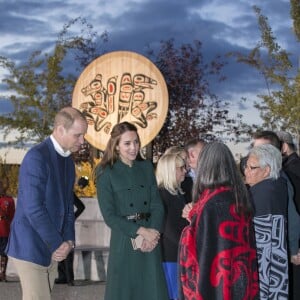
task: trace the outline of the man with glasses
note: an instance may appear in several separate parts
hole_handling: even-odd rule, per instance
[[[293,276],[291,271],[299,260],[300,264],[300,257],[298,258],[299,247],[300,227],[300,216],[297,211],[294,198],[295,194],[294,192],[294,188],[287,173],[282,169],[279,175],[286,180],[288,191],[288,210],[287,214],[288,228],[288,246],[290,261],[293,265],[290,265],[290,277]],[[265,144],[271,144],[282,152],[283,142],[275,132],[271,131],[259,131],[253,134],[253,140],[251,145],[253,147]],[[291,277],[289,281],[290,285],[289,291],[290,299],[300,299],[294,295],[293,297],[294,290]],[[283,160],[283,167],[284,165],[284,158]],[[295,287],[297,290],[297,285]]]
[[[283,169],[289,178],[293,186],[294,190],[294,202],[297,208],[298,212],[300,212],[300,159],[296,151],[296,146],[290,133],[282,131],[276,133],[279,138],[281,142],[281,151],[283,158]],[[300,253],[299,244],[300,230],[298,230],[298,249],[294,249],[292,250],[290,270],[291,275],[290,282],[290,291],[291,299],[300,299],[300,285],[299,287],[300,279]],[[296,220],[298,220],[298,225],[295,225],[296,228],[300,228],[300,217]]]
[[[280,175],[282,160],[280,151],[271,144],[264,144],[254,147],[250,150],[245,170],[245,181],[250,186],[249,190],[253,201],[255,214],[254,215],[254,222],[258,264],[259,281],[260,299],[288,299],[288,264],[287,233],[286,226],[288,197],[286,181]]]

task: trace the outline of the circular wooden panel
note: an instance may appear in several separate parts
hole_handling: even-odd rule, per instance
[[[150,60],[143,56],[133,52],[123,51],[116,51],[100,56],[89,64],[80,75],[77,81],[73,92],[72,105],[84,113],[89,124],[86,136],[87,141],[95,147],[101,150],[104,150],[109,139],[111,130],[115,124],[125,121],[131,122],[137,126],[139,135],[141,140],[141,146],[143,147],[153,140],[160,130],[163,125],[167,114],[169,101],[167,87],[164,78],[158,69]]]

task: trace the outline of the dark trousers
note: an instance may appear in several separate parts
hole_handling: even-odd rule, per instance
[[[106,276],[105,265],[103,257],[103,252],[101,251],[95,251],[94,253],[96,262],[96,266],[98,275],[100,281],[106,281]],[[91,268],[92,256],[92,252],[90,251],[82,251],[83,266],[84,270],[84,275],[86,280],[90,280],[91,278]]]
[[[68,283],[72,283],[74,280],[74,272],[73,267],[74,253],[75,252],[71,251],[65,260],[62,261],[58,263],[58,280],[65,281]]]
[[[0,255],[2,256],[6,256],[5,250],[8,242],[8,237],[0,237]]]
[[[289,284],[290,282],[289,289],[289,300],[299,300],[300,298],[300,266],[296,266],[292,264],[290,264],[290,273]]]

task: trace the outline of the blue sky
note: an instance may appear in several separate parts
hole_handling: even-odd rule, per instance
[[[58,33],[68,21],[79,16],[87,19],[99,34],[106,30],[109,34],[108,50],[128,50],[144,54],[147,45],[154,47],[162,40],[175,39],[176,44],[191,43],[196,39],[202,41],[204,58],[209,61],[216,55],[223,55],[231,51],[239,51],[245,53],[255,46],[260,37],[260,33],[252,6],[257,5],[262,9],[262,13],[267,17],[279,44],[285,49],[292,54],[291,59],[296,67],[299,54],[299,46],[292,32],[292,22],[290,16],[290,3],[286,0],[183,0],[99,0],[66,0],[62,1],[48,0],[13,0],[9,1],[1,0],[0,21],[0,56],[8,57],[16,63],[23,63],[34,50],[43,50],[48,52],[52,49]],[[223,71],[227,79],[223,84],[213,85],[213,92],[223,99],[232,102],[233,111],[240,111],[248,123],[259,122],[258,113],[252,107],[257,94],[263,93],[265,87],[264,82],[257,72],[246,66],[237,63],[233,60],[229,60]],[[6,102],[0,102],[0,112],[5,112],[10,109]],[[241,105],[239,100],[244,96],[249,100]],[[3,71],[0,67],[0,80],[3,79]],[[0,94],[5,92],[0,82]]]

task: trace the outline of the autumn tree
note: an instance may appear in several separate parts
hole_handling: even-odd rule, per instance
[[[18,185],[18,181],[19,165],[11,164],[7,164],[5,160],[0,157],[0,177],[3,184],[6,189],[7,194],[12,196],[16,196],[17,192]]]
[[[207,140],[212,140],[223,137],[224,135],[233,133],[238,130],[237,122],[239,118],[235,119],[229,118],[229,104],[219,99],[215,94],[211,92],[209,83],[212,76],[221,81],[226,79],[220,74],[224,64],[219,56],[209,63],[205,63],[202,53],[202,45],[200,41],[196,41],[192,44],[183,44],[177,48],[174,44],[174,39],[162,41],[157,52],[149,49],[148,54],[149,56],[163,74],[168,88],[169,96],[169,109],[165,124],[158,135],[153,142],[153,148],[154,154],[159,156],[168,147],[174,145],[183,145],[189,138],[201,137]]]
[[[290,0],[291,7],[291,11],[290,11],[293,22],[293,26],[294,32],[296,36],[298,41],[300,41],[300,4],[299,0]]]
[[[254,6],[254,10],[257,16],[259,28],[261,33],[261,39],[253,49],[246,56],[239,53],[235,53],[238,61],[246,64],[258,70],[265,80],[266,88],[266,94],[257,95],[261,101],[256,101],[255,106],[260,112],[260,116],[264,122],[263,127],[275,130],[287,130],[293,133],[298,137],[300,132],[300,75],[299,70],[295,72],[295,66],[293,66],[288,52],[280,46],[270,27],[267,17],[263,15],[261,11],[258,7]],[[299,1],[291,1],[291,13],[294,23],[294,31],[299,41],[300,25]]]
[[[0,65],[8,74],[3,81],[11,93],[8,97],[13,106],[13,110],[11,113],[0,115],[0,125],[4,130],[6,135],[14,128],[18,134],[12,143],[21,145],[29,141],[34,143],[42,141],[52,130],[52,125],[54,116],[59,109],[67,105],[71,105],[73,88],[76,80],[76,72],[96,57],[100,55],[99,41],[106,42],[107,38],[107,33],[102,34],[98,41],[98,49],[95,41],[97,36],[91,25],[87,23],[85,19],[80,18],[76,18],[67,23],[59,34],[53,50],[49,53],[44,53],[41,51],[36,51],[30,55],[29,60],[22,64],[17,65],[6,57],[0,56]],[[80,35],[75,36],[69,34],[71,27],[79,24],[83,28]],[[66,72],[65,63],[73,55],[73,63],[68,65],[74,68]],[[6,98],[2,94],[1,98]]]
[[[4,57],[0,57],[0,64],[9,74],[4,80],[12,94],[8,97],[13,105],[13,111],[9,114],[0,116],[0,125],[8,132],[12,129],[16,129],[19,134],[15,142],[23,143],[27,141],[38,142],[44,139],[51,132],[52,121],[55,114],[61,107],[71,104],[71,98],[77,74],[93,60],[104,52],[100,46],[108,40],[106,31],[99,37],[91,25],[81,18],[76,18],[65,25],[58,38],[51,53],[34,52],[25,64],[17,65]],[[154,153],[160,155],[168,146],[182,144],[190,138],[198,136],[211,140],[235,133],[239,136],[241,128],[237,121],[243,116],[239,115],[235,120],[229,117],[229,103],[219,99],[215,94],[211,92],[209,83],[211,78],[218,80],[224,80],[221,73],[224,62],[218,57],[209,63],[205,63],[202,53],[202,46],[200,41],[196,41],[192,44],[184,44],[176,48],[172,39],[167,41],[162,41],[157,51],[149,50],[147,54],[160,70],[165,78],[168,87],[170,104],[167,119],[163,128],[153,142]],[[78,24],[86,30],[81,30],[81,34],[74,36],[71,29]],[[88,153],[78,153],[74,160],[90,159]],[[72,56],[72,64],[68,63]],[[91,149],[87,146],[83,149]]]

